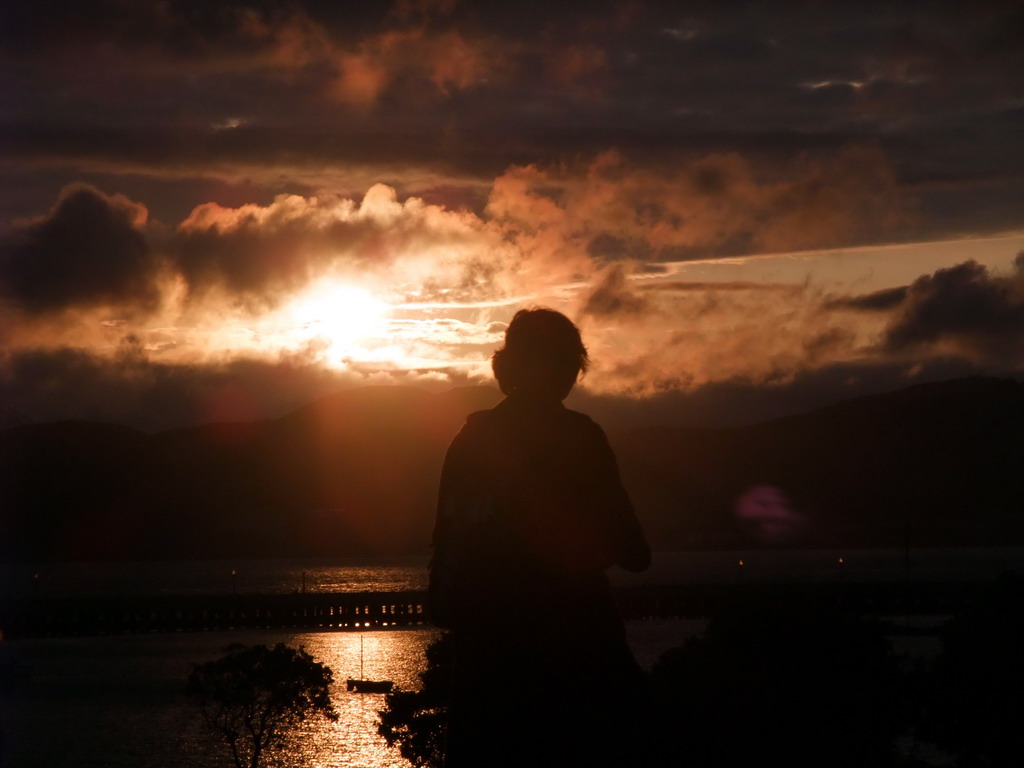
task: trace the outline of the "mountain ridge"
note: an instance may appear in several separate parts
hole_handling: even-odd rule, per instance
[[[411,387],[378,387],[343,391],[318,399],[276,419],[208,424],[150,434],[119,425],[71,421],[9,427],[0,432],[0,556],[9,559],[115,559],[364,555],[401,555],[425,551],[432,529],[437,478],[447,445],[470,412],[493,406],[502,396],[493,388],[468,387],[433,393]],[[1024,543],[1022,514],[1024,452],[1017,437],[1024,428],[1024,382],[976,377],[918,385],[889,393],[867,396],[745,427],[711,428],[653,425],[608,429],[626,484],[653,545],[658,549],[849,546],[902,546],[908,530],[919,546]],[[763,508],[746,517],[740,508],[752,489]],[[770,523],[773,514],[787,525]]]

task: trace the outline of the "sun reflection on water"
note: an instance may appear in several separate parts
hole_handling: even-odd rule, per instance
[[[396,686],[407,689],[420,687],[418,675],[423,666],[424,648],[441,634],[429,631],[310,633],[293,635],[287,642],[292,645],[301,645],[315,658],[333,669],[334,679],[330,694],[340,719],[335,723],[318,721],[305,724],[294,740],[287,765],[306,768],[360,767],[365,768],[407,768],[409,764],[377,734],[378,712],[384,705],[384,694],[357,694],[346,689],[346,679],[360,675],[360,634],[363,639],[363,668],[366,679],[391,679]]]
[[[275,768],[408,768],[408,764],[377,735],[378,712],[384,705],[383,694],[359,694],[346,690],[346,678],[359,676],[359,640],[363,637],[365,678],[388,679],[406,690],[418,688],[426,647],[441,634],[437,630],[420,628],[388,631],[344,632],[288,632],[276,630],[229,632],[149,634],[91,637],[18,639],[4,638],[0,663],[14,659],[33,670],[32,684],[28,692],[0,691],[0,715],[7,740],[4,764],[16,765],[85,768],[101,764],[123,768],[216,768],[225,765],[225,745],[202,721],[196,706],[185,697],[185,682],[193,664],[218,659],[230,643],[302,646],[318,661],[331,667],[335,680],[331,693],[339,722],[312,721],[290,739],[285,749],[266,764]],[[642,666],[649,668],[662,652],[703,631],[703,622],[666,620],[627,623],[628,636]]]

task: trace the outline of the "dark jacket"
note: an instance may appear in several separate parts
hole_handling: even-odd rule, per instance
[[[651,555],[620,479],[615,458],[601,428],[587,416],[564,408],[560,403],[543,403],[510,397],[491,410],[472,414],[449,448],[441,477],[430,584],[430,607],[433,620],[442,627],[505,627],[530,618],[592,630],[594,622],[618,621],[611,606],[605,569],[616,564],[630,570],[644,570]]]
[[[587,765],[593,768],[635,765],[644,716],[642,676],[626,642],[624,627],[613,602],[605,570],[614,564],[642,571],[651,555],[620,479],[615,459],[602,430],[587,417],[554,404],[510,397],[492,410],[473,414],[449,448],[442,474],[430,577],[430,609],[433,622],[452,629],[455,652],[448,709],[446,766],[456,768]]]

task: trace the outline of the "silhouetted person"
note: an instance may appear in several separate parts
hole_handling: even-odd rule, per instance
[[[615,564],[635,572],[647,568],[651,554],[620,480],[616,462],[603,431],[589,418],[561,405],[589,361],[578,330],[567,317],[548,308],[518,311],[507,329],[504,346],[493,355],[493,371],[506,398],[492,410],[474,413],[449,448],[441,478],[430,585],[431,611],[435,623],[452,630],[455,647],[446,765],[451,768],[494,766],[632,765],[640,712],[642,676],[626,643],[623,624],[612,601],[605,570]]]

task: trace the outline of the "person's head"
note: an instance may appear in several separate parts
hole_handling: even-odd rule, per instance
[[[557,398],[560,402],[570,392],[580,374],[587,370],[589,358],[578,329],[565,315],[547,308],[524,309],[516,313],[506,331],[504,345],[492,355],[492,367],[500,388],[506,395],[517,393],[545,399]]]

